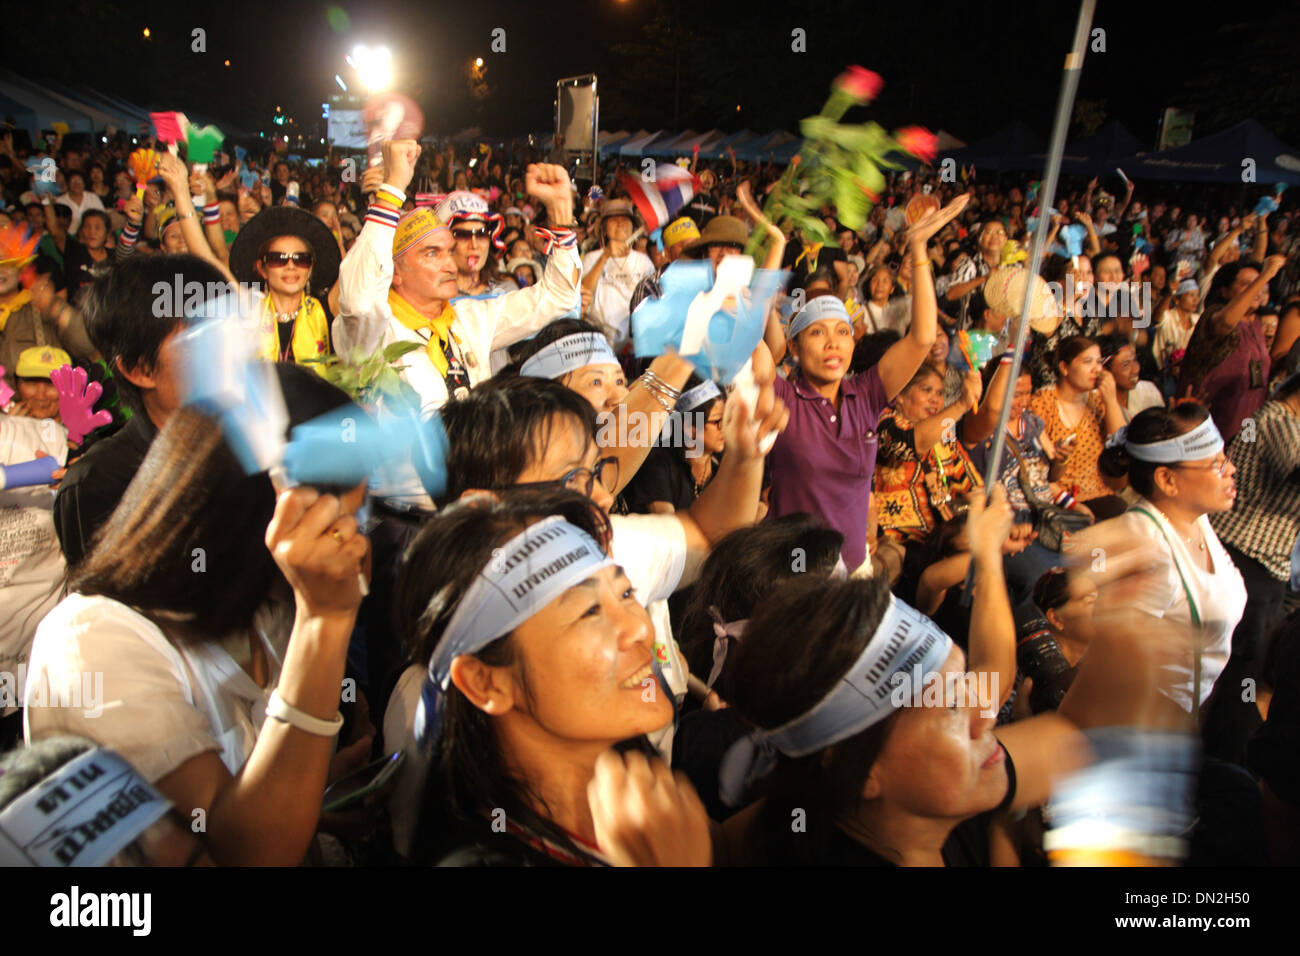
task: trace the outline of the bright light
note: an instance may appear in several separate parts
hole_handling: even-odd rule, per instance
[[[147,39],[151,37],[151,30],[147,27],[143,29],[143,37]]]
[[[363,45],[357,45],[347,61],[357,70],[361,84],[372,92],[380,91],[390,86],[393,80],[392,53],[386,46],[379,46],[372,50]]]
[[[483,59],[480,57],[475,59],[475,63],[474,64],[476,68],[482,68],[484,63]]]
[[[348,88],[342,78],[337,73],[334,78],[343,91],[346,92]]]
[[[224,60],[224,66],[228,68],[232,65],[229,59]]]

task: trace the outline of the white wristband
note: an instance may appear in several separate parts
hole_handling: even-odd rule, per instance
[[[308,733],[319,736],[337,736],[344,722],[343,717],[337,712],[332,720],[323,720],[307,714],[291,706],[280,697],[277,690],[271,694],[266,707],[267,716],[291,725]]]

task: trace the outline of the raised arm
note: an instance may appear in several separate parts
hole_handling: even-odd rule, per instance
[[[967,528],[974,569],[968,661],[969,670],[974,673],[986,671],[995,675],[998,693],[997,708],[1007,699],[1014,685],[1016,673],[1015,624],[1003,571],[1003,547],[1012,526],[1013,511],[1007,501],[1005,487],[999,482],[993,486],[987,504],[982,493],[971,496]]]
[[[160,159],[158,171],[173,194],[177,218],[190,253],[208,262],[219,270],[230,283],[235,284],[236,280],[226,265],[212,250],[203,234],[190,194],[188,176],[185,166],[178,158],[165,152]]]
[[[1265,260],[1263,266],[1256,279],[1213,317],[1215,331],[1220,335],[1226,334],[1235,328],[1244,317],[1260,293],[1267,287],[1268,283],[1285,266],[1286,256],[1274,255]]]
[[[912,321],[907,335],[888,349],[879,364],[880,376],[887,396],[892,400],[907,384],[926,358],[937,336],[937,304],[931,264],[926,252],[928,240],[963,210],[969,201],[969,194],[963,194],[941,209],[929,212],[914,224],[908,233],[913,280],[912,291]]]
[[[394,272],[392,246],[398,215],[396,209],[385,203],[376,202],[366,214],[363,227],[351,249],[341,262],[338,286],[338,312],[331,329],[336,349],[342,355],[357,347],[369,355],[378,348],[387,330],[387,300]],[[382,182],[399,203],[405,201],[405,190],[412,178],[421,147],[413,140],[398,140],[383,144]],[[365,176],[375,180],[376,169],[370,169]]]
[[[715,543],[731,531],[754,523],[761,490],[765,452],[760,450],[763,438],[771,433],[783,431],[790,415],[774,391],[775,368],[765,346],[760,344],[752,356],[754,378],[760,389],[752,419],[743,401],[728,400],[724,414],[723,427],[726,450],[714,478],[688,511],[676,513],[683,525],[689,550],[693,555],[687,566],[698,567],[698,563]],[[756,431],[750,426],[754,421],[759,425]]]
[[[249,758],[238,774],[232,777],[218,756],[211,751],[191,759],[158,782],[158,788],[180,808],[206,808],[208,844],[215,862],[230,865],[298,865],[308,848],[319,821],[321,803],[335,743],[334,736],[308,732],[296,725],[267,717]],[[361,599],[359,578],[369,559],[369,542],[357,532],[355,519],[340,515],[338,499],[304,487],[282,493],[266,535],[267,544],[295,592],[296,616],[275,694],[291,708],[321,722],[337,718],[348,643]]]

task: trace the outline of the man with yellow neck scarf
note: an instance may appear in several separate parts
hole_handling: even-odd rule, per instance
[[[458,298],[457,269],[453,256],[454,240],[448,228],[430,208],[400,213],[420,150],[417,142],[393,141],[384,146],[385,179],[367,213],[363,229],[340,267],[340,313],[333,323],[335,345],[342,354],[357,346],[367,353],[397,341],[420,342],[425,347],[404,357],[402,377],[420,396],[422,414],[429,414],[491,376],[490,353],[527,337],[577,306],[580,263],[573,231],[572,190],[567,172],[561,167],[541,163],[527,168],[526,190],[546,206],[548,228],[542,231],[550,245],[547,267],[537,285],[487,299]]]

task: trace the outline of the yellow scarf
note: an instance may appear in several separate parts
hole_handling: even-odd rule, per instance
[[[31,294],[29,290],[23,289],[11,297],[7,302],[0,304],[0,332],[4,331],[10,315],[22,309],[31,300]]]
[[[303,365],[306,360],[323,356],[329,352],[329,329],[324,310],[319,301],[303,291],[294,325],[290,346],[293,361]],[[267,361],[274,362],[279,360],[280,348],[275,305],[269,293],[264,299],[262,327],[262,346],[259,357]],[[324,367],[314,363],[310,367],[322,375]]]
[[[806,256],[809,260],[809,272],[811,273],[816,271],[820,252],[823,247],[824,243],[815,243],[810,245],[806,245],[795,261],[794,265],[795,269]]]
[[[455,318],[455,312],[449,304],[445,305],[443,312],[437,319],[430,320],[396,292],[390,289],[388,301],[395,317],[407,328],[417,332],[428,329],[431,333],[426,344],[426,351],[431,361],[444,378],[449,370],[445,350],[449,337],[459,342],[451,328]]]

